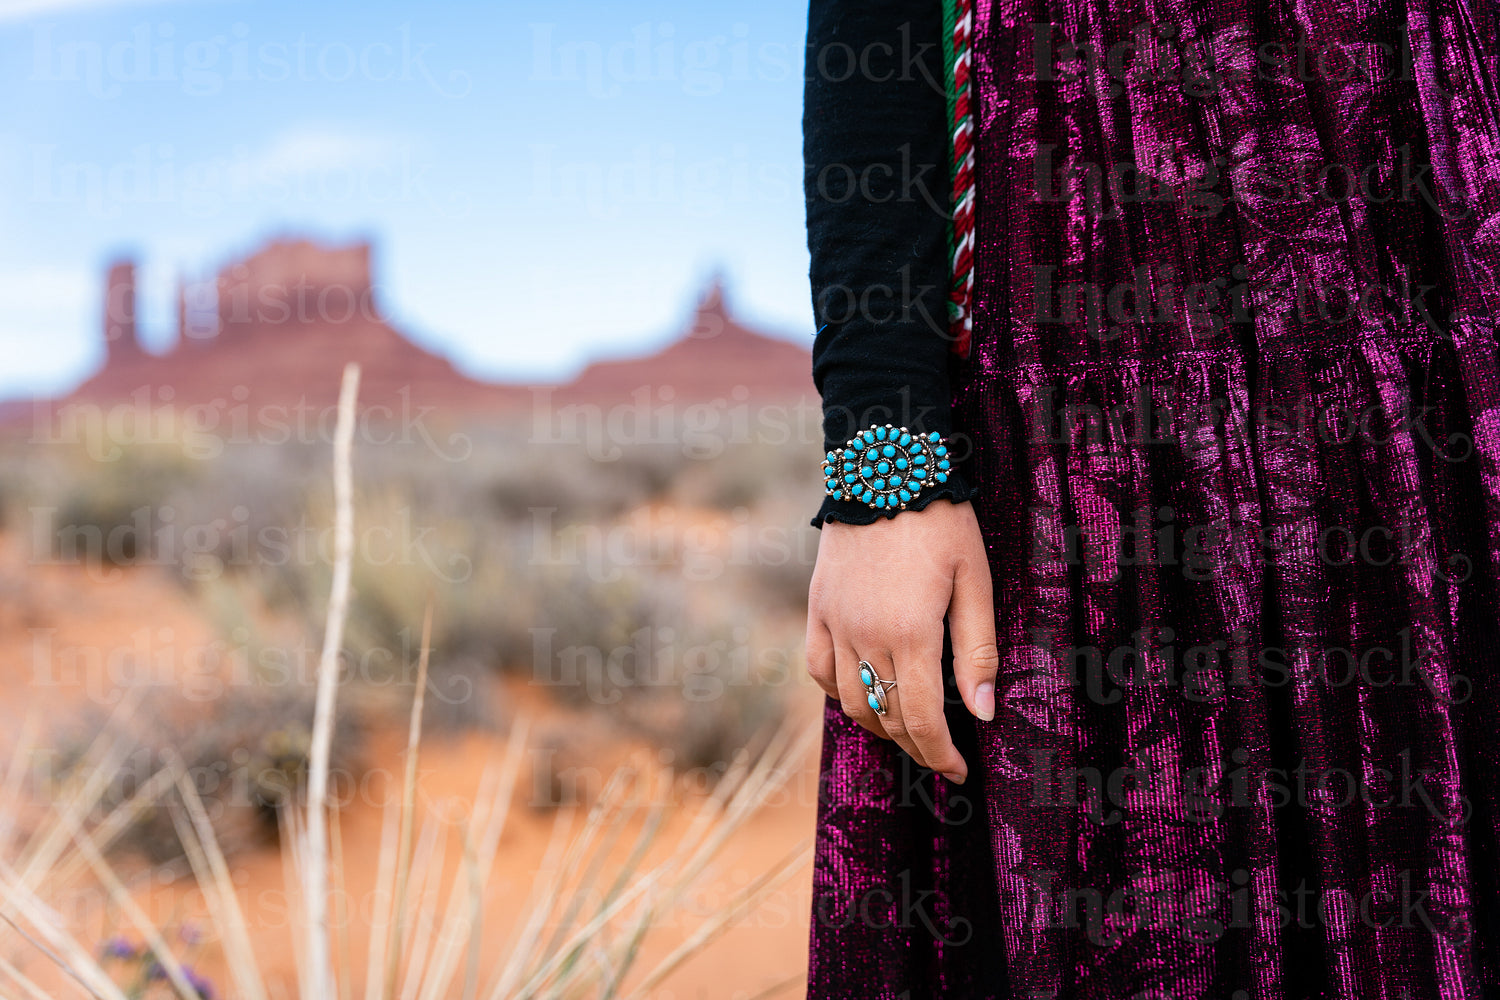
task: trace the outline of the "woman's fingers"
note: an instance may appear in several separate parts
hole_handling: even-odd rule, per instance
[[[867,702],[867,692],[860,679],[858,665],[860,657],[852,647],[840,643],[836,647],[838,696],[846,714],[864,728],[883,738],[889,738],[880,718]]]
[[[948,615],[952,643],[955,680],[963,701],[973,715],[983,720],[993,720],[995,712],[995,684],[998,667],[995,621],[990,570],[983,546],[980,542],[961,556],[955,571],[954,585]]]
[[[827,695],[835,699],[840,698],[837,679],[833,639],[826,624],[815,615],[809,614],[808,618],[805,657],[809,675]]]
[[[956,783],[962,783],[967,775],[967,766],[952,740],[945,714],[942,666],[942,622],[938,621],[898,645],[893,657],[895,677],[900,684],[890,692],[894,695],[889,713],[882,720],[888,733],[925,766],[939,771]]]
[[[882,717],[866,704],[870,717],[881,727],[880,734],[893,740],[920,765],[924,767],[931,766],[922,747],[911,737],[904,719],[905,703],[900,688],[884,683],[886,712]],[[862,644],[862,659],[870,664],[870,668],[880,681],[889,682],[897,679],[897,671],[889,653],[876,651],[870,648],[874,643]],[[861,683],[860,691],[868,699],[868,690]],[[860,683],[856,664],[856,683]],[[925,731],[926,727],[923,723],[919,728]]]
[[[872,733],[895,740],[915,761],[963,782],[969,771],[947,728],[942,657],[944,619],[948,617],[953,633],[957,682],[965,705],[980,718],[992,718],[997,660],[988,568],[982,536],[971,507],[942,500],[923,509],[862,526],[833,521],[825,524],[809,592],[808,671],[823,690],[839,700],[846,714]],[[886,690],[887,713],[879,716],[866,701],[869,691],[859,678],[859,660],[868,660],[881,680],[898,682]]]

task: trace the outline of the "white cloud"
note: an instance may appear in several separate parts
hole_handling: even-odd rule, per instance
[[[82,10],[139,5],[150,3],[168,2],[167,0],[0,0],[0,24],[41,16],[69,13]]]
[[[239,161],[237,166],[253,177],[275,178],[364,167],[389,155],[396,145],[392,140],[382,137],[307,128],[302,128],[278,134],[263,150]]]
[[[0,371],[0,398],[32,389],[38,391],[63,388],[75,381],[98,346],[90,340],[98,326],[97,312],[103,274],[49,265],[0,270]]]
[[[85,271],[51,266],[38,266],[22,269],[0,271],[0,315],[41,313],[60,308],[66,309],[94,294],[96,281],[90,273]]]

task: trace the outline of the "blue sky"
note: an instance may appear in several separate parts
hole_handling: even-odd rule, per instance
[[[66,389],[98,365],[102,269],[115,254],[133,253],[140,262],[143,338],[157,346],[171,335],[175,275],[204,276],[273,235],[299,232],[330,241],[372,239],[380,294],[398,326],[477,376],[513,379],[563,379],[591,357],[649,349],[674,335],[712,268],[723,265],[732,308],[749,320],[794,339],[812,339],[800,167],[800,83],[806,0],[766,0],[755,5],[654,0],[453,2],[449,0],[0,0],[0,284],[0,396]]]

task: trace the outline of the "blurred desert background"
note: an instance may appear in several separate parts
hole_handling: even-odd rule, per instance
[[[780,144],[728,152],[722,191],[736,191],[735,156],[797,179],[795,79],[765,70],[768,46],[797,62],[801,9],[766,16],[580,6],[386,5],[305,13],[292,4],[19,1],[0,11],[0,47],[30,103],[0,115],[7,249],[0,250],[0,347],[7,362],[0,431],[0,997],[752,998],[802,995],[821,701],[801,661],[806,589],[816,548],[820,411],[811,382],[800,195],[790,188],[704,215],[703,186],[663,188],[642,204],[620,185],[563,197],[540,172],[553,143],[574,143],[604,175],[638,155],[620,136],[687,144],[682,108],[753,138],[742,104],[774,129]],[[142,201],[109,180],[143,142],[182,162],[210,123],[249,105],[308,105],[329,137],[383,118],[509,133],[516,169],[490,182],[449,179],[473,210],[442,214],[376,197],[249,198],[224,213],[181,212],[188,190]],[[454,60],[431,93],[389,102],[376,74],[319,68],[291,91],[255,68],[269,47],[312,36],[315,52],[395,50],[404,31]],[[219,31],[223,88],[197,95],[165,66],[196,64]],[[86,153],[82,120],[103,116],[119,135]],[[721,89],[704,91],[705,53],[717,53]],[[69,150],[75,170],[37,166],[54,149]],[[556,133],[527,118],[527,100],[554,114]],[[457,72],[481,81],[476,95],[455,99]],[[341,506],[336,456],[346,458],[350,491]],[[781,245],[774,281],[756,262]],[[327,173],[316,155],[292,174]],[[622,132],[590,134],[595,118]]]

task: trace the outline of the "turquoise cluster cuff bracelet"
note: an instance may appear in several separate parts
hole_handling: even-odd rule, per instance
[[[914,434],[904,427],[887,425],[874,425],[851,438],[841,449],[827,452],[823,466],[826,494],[840,499],[857,501],[879,510],[902,510],[927,487],[947,482],[951,468],[947,444],[938,432]]]

